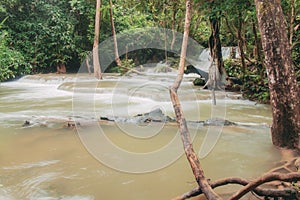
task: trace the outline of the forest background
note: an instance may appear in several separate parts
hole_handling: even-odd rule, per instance
[[[1,0],[0,9],[0,81],[5,81],[28,74],[56,72],[57,66],[62,64],[66,66],[68,72],[77,72],[81,64],[91,53],[93,48],[96,0]],[[254,1],[242,0],[224,0],[214,1],[213,6],[209,1],[197,0],[193,2],[192,19],[190,29],[190,37],[207,49],[211,32],[211,23],[210,19],[215,18],[220,22],[220,41],[222,46],[237,46],[242,53],[241,58],[229,59],[225,60],[225,68],[228,75],[241,81],[242,85],[232,86],[242,91],[245,97],[258,101],[268,103],[270,98],[266,71],[263,60],[263,54]],[[113,14],[115,30],[119,33],[146,27],[157,27],[170,29],[183,33],[184,29],[185,1],[165,0],[161,1],[151,0],[140,1],[134,0],[113,0]],[[284,12],[289,40],[292,50],[292,56],[298,83],[300,83],[300,2],[292,0],[282,1],[282,7]],[[133,63],[141,64],[155,60],[159,61],[165,59],[165,52],[155,49],[144,49],[137,51],[129,52],[128,56]],[[101,8],[101,14],[100,43],[113,35],[110,18],[110,6],[109,1],[102,1]],[[116,63],[112,63],[108,70],[115,72],[119,71]],[[125,55],[121,55],[121,60],[125,60]],[[110,49],[111,53],[113,56],[113,49]],[[127,65],[129,62],[121,62]]]

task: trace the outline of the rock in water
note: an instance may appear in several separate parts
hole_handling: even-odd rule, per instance
[[[194,85],[197,86],[204,86],[205,84],[205,80],[204,80],[200,78],[196,78],[193,82]]]
[[[141,122],[139,123],[146,122],[170,122],[175,120],[170,117],[165,115],[160,108],[158,108],[156,109],[149,112],[150,113],[139,114],[134,117],[135,118],[137,119],[137,122]]]
[[[214,118],[210,119],[204,121],[204,126],[227,126],[236,125],[236,123],[230,121],[225,119],[217,118]]]
[[[25,127],[31,125],[30,121],[28,121],[26,120],[22,126]]]

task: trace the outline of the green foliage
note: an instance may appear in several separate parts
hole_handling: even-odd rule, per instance
[[[243,72],[242,67],[240,61],[236,59],[225,59],[224,62],[224,66],[226,71],[228,75],[228,76],[233,77],[240,79],[242,79],[242,70]]]
[[[229,76],[242,81],[243,82],[242,86],[234,85],[233,88],[237,88],[239,87],[245,98],[263,103],[268,103],[270,99],[267,76],[265,70],[263,69],[261,64],[257,63],[247,63],[247,69],[243,77],[242,75],[243,70],[241,64],[241,63],[239,59],[225,59],[224,64],[226,71]]]
[[[298,1],[294,1],[294,19],[293,28],[292,26],[294,33],[293,31],[292,46],[292,55],[293,61],[295,68],[296,77],[300,87],[300,2]],[[290,28],[291,13],[292,15],[291,8],[292,7],[291,2],[293,1],[289,0],[287,1],[282,1],[282,7],[285,14],[285,16],[287,23],[288,29],[289,31],[291,27]],[[291,33],[288,31],[289,35]]]
[[[300,24],[300,5],[299,1],[298,4],[296,3],[297,1],[295,1],[296,5],[295,11],[296,9],[295,23],[293,39],[292,52],[292,56],[295,68],[296,76],[299,85],[300,87]]]
[[[62,63],[70,65],[74,62],[80,64],[80,56],[82,53],[91,49],[91,43],[87,41],[87,31],[89,23],[88,16],[81,14],[85,11],[89,10],[88,3],[83,4],[84,1],[74,0],[70,1],[64,0],[41,1],[37,0],[32,1],[26,0],[16,0],[12,1],[4,0],[2,14],[0,8],[0,14],[10,16],[6,24],[5,28],[11,37],[7,41],[12,47],[22,54],[26,62],[32,64],[32,73],[56,71],[56,64]]]
[[[55,71],[57,63],[65,63],[68,69],[76,70],[92,50],[94,34],[95,6],[95,0],[53,0],[49,1],[31,0],[2,0],[0,7],[0,21],[8,17],[1,30],[1,80],[27,73],[48,72]],[[150,42],[155,43],[154,37],[150,33],[136,30],[136,28],[155,27],[173,29],[179,32],[183,32],[184,24],[185,1],[165,0],[161,1],[151,0],[140,1],[136,0],[113,0],[113,12],[116,32],[129,35],[118,39],[118,43],[129,48],[128,57],[138,63],[144,63],[150,60],[163,60],[165,52],[155,49],[147,48]],[[192,22],[190,29],[190,36],[202,45],[207,47],[210,31],[209,18],[219,18],[221,23],[220,34],[222,46],[237,46],[240,42],[237,36],[237,31],[240,30],[245,43],[243,47],[246,54],[246,60],[259,60],[254,53],[256,46],[253,28],[257,28],[257,23],[254,2],[249,0],[213,1],[195,0],[193,4]],[[250,69],[246,70],[244,77],[240,77],[242,73],[238,59],[232,63],[226,65],[229,75],[242,79],[245,83],[243,87],[245,94],[249,91],[251,98],[264,101],[268,99],[268,92],[266,88],[266,76],[260,64],[255,64],[257,68],[249,65]],[[300,60],[300,29],[298,25],[300,21],[300,3],[295,0],[295,18],[292,54],[298,82],[300,82],[299,64]],[[101,15],[100,43],[107,40],[112,35],[110,22],[109,1],[102,1]],[[282,1],[283,9],[285,13],[287,22],[289,22],[291,14],[291,1]],[[134,44],[129,43],[141,37],[145,38],[142,42],[145,49],[130,51]],[[113,47],[105,47],[105,57],[114,58]],[[256,41],[260,41],[259,33]],[[122,70],[115,68],[121,72]],[[164,36],[162,31],[161,36]]]
[[[132,59],[125,59],[120,62],[122,62],[122,66],[115,66],[111,68],[110,68],[109,72],[115,73],[119,73],[124,74],[134,68],[135,65]]]
[[[35,0],[37,1],[28,2],[25,6],[31,8],[19,13],[12,19],[18,18],[11,28],[12,30],[13,40],[11,41],[20,51],[24,53],[29,62],[33,65],[35,71],[52,71],[47,67],[55,66],[59,63],[65,63],[70,59],[72,54],[75,50],[74,35],[74,18],[66,13],[59,1],[53,1],[50,3]],[[29,15],[26,18],[25,15]]]
[[[15,77],[29,72],[31,66],[25,62],[23,55],[19,52],[13,49],[8,46],[7,41],[9,37],[9,35],[7,31],[1,29],[5,21],[4,19],[0,25],[0,82],[15,78]]]
[[[247,99],[258,101],[262,103],[268,103],[270,99],[270,95],[269,91],[267,78],[262,79],[260,76],[252,72],[247,72],[244,80],[245,84],[243,86],[243,93],[244,97],[249,98]]]

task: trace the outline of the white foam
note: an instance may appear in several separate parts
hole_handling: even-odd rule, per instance
[[[94,197],[92,196],[81,196],[78,195],[74,196],[63,196],[59,199],[62,200],[94,200]]]
[[[31,163],[24,163],[20,165],[16,166],[5,167],[1,167],[3,168],[1,169],[10,170],[27,169],[35,167],[42,167],[52,165],[57,163],[61,161],[58,160],[52,160],[48,161],[43,161]]]

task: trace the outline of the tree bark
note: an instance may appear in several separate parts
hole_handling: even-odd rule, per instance
[[[180,60],[177,78],[173,84],[170,89],[170,95],[174,109],[175,114],[182,140],[186,156],[189,162],[196,180],[199,186],[204,193],[207,198],[212,200],[221,198],[213,191],[204,175],[200,162],[193,148],[187,126],[186,120],[183,113],[177,93],[178,89],[180,86],[183,76],[184,72],[186,55],[190,23],[191,19],[191,0],[186,0],[186,10],[185,21],[184,34],[182,43]]]
[[[110,0],[110,17],[112,32],[114,44],[115,60],[118,66],[121,66],[122,65],[121,61],[119,57],[118,48],[116,35],[114,23],[113,14],[113,7],[112,0]]]
[[[272,110],[273,121],[271,129],[273,144],[279,147],[283,147],[291,149],[299,149],[300,121],[300,91],[295,76],[294,68],[292,62],[291,50],[287,34],[287,28],[285,22],[280,0],[255,0],[257,14],[263,47],[265,55],[265,65],[267,70]]]
[[[101,66],[100,67],[99,56],[98,49],[99,41],[100,23],[100,14],[101,2],[102,1],[98,0],[96,2],[96,6],[95,23],[95,33],[94,37],[93,52],[93,58],[94,76],[98,79],[102,79]]]

